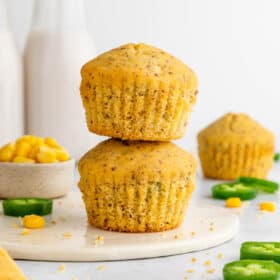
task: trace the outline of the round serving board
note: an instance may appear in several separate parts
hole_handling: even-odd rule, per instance
[[[200,250],[216,246],[233,238],[238,231],[239,223],[238,217],[225,209],[210,206],[208,207],[190,205],[186,215],[184,223],[177,229],[160,233],[141,233],[137,234],[127,233],[121,233],[105,231],[87,225],[85,210],[79,192],[71,192],[68,196],[54,201],[54,210],[51,218],[49,217],[47,225],[44,229],[38,230],[31,230],[28,235],[23,235],[21,226],[18,218],[7,217],[0,213],[0,245],[8,251],[14,259],[64,261],[97,261],[131,259],[156,257],[179,254]]]

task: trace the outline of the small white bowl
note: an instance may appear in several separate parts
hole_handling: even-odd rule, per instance
[[[0,198],[32,197],[49,198],[54,198],[62,196],[68,193],[74,182],[74,175],[75,161],[71,159],[72,160],[56,163],[37,164],[14,163],[10,163],[0,162]]]

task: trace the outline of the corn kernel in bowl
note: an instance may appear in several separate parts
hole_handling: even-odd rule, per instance
[[[45,138],[37,137],[33,135],[25,135],[15,140],[15,143],[9,143],[1,147],[0,148],[0,162],[28,163],[50,163],[61,162],[69,160],[70,156],[66,149],[61,146],[54,138],[49,137]]]
[[[4,162],[8,162],[12,161],[15,151],[15,147],[13,143],[9,143],[0,148],[0,161]]]

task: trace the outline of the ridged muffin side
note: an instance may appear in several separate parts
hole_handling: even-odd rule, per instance
[[[153,232],[171,229],[180,225],[183,219],[185,211],[195,186],[196,161],[193,156],[171,143],[149,142],[125,142],[111,139],[103,142],[87,153],[79,162],[80,181],[79,185],[86,207],[89,223],[97,227],[108,230],[126,232]]]
[[[199,154],[204,175],[209,178],[230,180],[235,179],[240,176],[247,176],[261,178],[266,178],[273,164],[274,144],[274,136],[271,132],[264,128],[258,123],[245,114],[237,114],[229,113],[224,116],[200,132],[198,136],[198,142]]]
[[[193,71],[180,61],[162,50],[143,44],[127,44],[103,54],[85,64],[81,71],[82,80],[80,90],[83,103],[86,113],[87,124],[90,131],[102,135],[131,140],[164,141],[180,138],[184,135],[190,114],[196,98],[198,84],[196,75]]]

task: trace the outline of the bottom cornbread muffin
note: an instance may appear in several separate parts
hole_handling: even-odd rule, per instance
[[[199,155],[204,175],[209,178],[229,180],[242,176],[262,178],[266,178],[273,164],[274,146],[274,136],[270,131],[263,127],[257,122],[245,114],[240,114],[228,113],[198,133],[198,143]]]
[[[132,142],[110,139],[101,143],[84,155],[80,161],[78,167],[80,175],[79,187],[83,195],[89,223],[99,228],[115,231],[126,232],[152,232],[168,230],[179,226],[183,220],[185,211],[195,186],[196,161],[193,156],[170,142],[143,142],[137,141]]]

